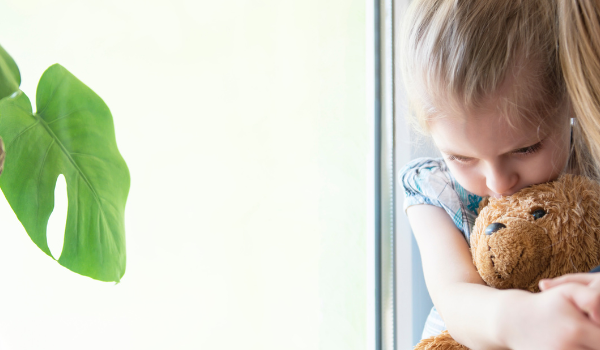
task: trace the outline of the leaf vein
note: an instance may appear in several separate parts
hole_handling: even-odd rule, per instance
[[[45,127],[47,131],[52,137],[60,147],[64,154],[75,169],[79,175],[80,178],[84,180],[85,183],[88,187],[92,193],[97,204],[100,212],[104,216],[103,209],[100,202],[98,194],[93,186],[89,180],[79,166],[79,164],[72,158],[71,154],[52,130],[47,124],[40,116],[36,114],[36,116],[41,124]]]
[[[16,136],[11,140],[11,142],[6,145],[6,149],[8,150],[10,146],[11,145],[24,134],[35,127],[38,123],[39,125],[39,120],[29,126],[23,130]]]
[[[86,111],[86,109],[81,109],[79,110],[75,110],[57,118],[49,122],[46,122],[47,125],[49,125],[59,120],[66,118],[75,113],[82,111]]]

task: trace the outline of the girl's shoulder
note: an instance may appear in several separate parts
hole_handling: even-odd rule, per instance
[[[443,189],[448,186],[453,187],[455,182],[446,164],[442,158],[417,158],[406,164],[399,172],[399,181],[403,186],[406,197],[414,196],[420,194],[425,195],[429,192],[434,193],[440,193],[434,189],[437,188]]]
[[[477,209],[482,198],[465,190],[454,178],[448,168],[445,162],[442,158],[418,158],[408,162],[399,172],[398,182],[402,185],[404,192],[404,210],[413,205],[419,205],[423,204],[436,206],[444,209],[452,218],[455,224],[463,233],[468,240],[470,233],[470,227],[474,224],[474,220],[477,214]]]
[[[401,168],[400,174],[405,174],[414,173],[418,174],[422,172],[436,172],[440,171],[444,173],[449,171],[447,166],[443,158],[439,158],[421,157],[422,158],[417,158],[410,161]]]

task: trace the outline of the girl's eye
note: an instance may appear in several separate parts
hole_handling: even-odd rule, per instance
[[[514,155],[515,154],[523,155],[532,154],[538,151],[542,147],[542,143],[541,141],[531,146],[526,147],[513,151]]]
[[[473,160],[472,158],[468,158],[459,156],[452,155],[448,155],[447,158],[447,159],[451,161],[455,161],[461,163],[468,163]]]

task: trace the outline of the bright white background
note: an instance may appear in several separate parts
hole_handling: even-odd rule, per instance
[[[95,281],[68,271],[39,250],[29,238],[3,198],[0,202],[0,349],[365,349],[367,312],[366,245],[369,154],[372,145],[365,99],[365,3],[361,0],[254,0],[210,1],[186,0],[153,1],[131,0],[93,1],[0,0],[0,44],[11,54],[21,69],[22,89],[33,101],[38,78],[52,63],[60,63],[100,95],[112,110],[119,149],[129,166],[132,180],[126,212],[127,272],[119,285]]]

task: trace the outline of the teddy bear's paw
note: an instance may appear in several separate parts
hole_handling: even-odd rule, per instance
[[[470,350],[467,347],[455,341],[447,330],[438,335],[430,337],[422,340],[415,346],[414,350]]]

